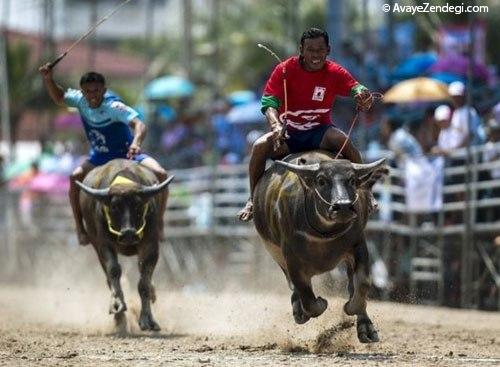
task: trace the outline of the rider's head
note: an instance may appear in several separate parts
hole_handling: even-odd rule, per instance
[[[311,28],[303,32],[300,41],[300,57],[303,67],[308,71],[318,71],[322,69],[326,61],[326,58],[330,51],[329,41],[329,37],[326,31],[316,28]]]
[[[80,87],[84,96],[88,103],[91,108],[96,108],[100,106],[103,100],[106,89],[105,79],[103,75],[99,73],[95,72],[88,72],[82,76],[80,80]]]

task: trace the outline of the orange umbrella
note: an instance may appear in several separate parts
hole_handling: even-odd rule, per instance
[[[405,80],[391,87],[385,94],[383,98],[383,103],[399,103],[422,102],[442,101],[450,98],[447,89],[447,85],[434,79],[423,77],[416,78]]]

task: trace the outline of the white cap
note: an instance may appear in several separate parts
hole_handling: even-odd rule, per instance
[[[465,94],[465,84],[459,81],[456,81],[451,83],[450,84],[448,88],[448,93],[452,96],[464,96]]]
[[[434,113],[434,116],[435,120],[440,121],[449,120],[451,117],[451,110],[449,106],[447,105],[439,105],[441,106],[437,107]]]

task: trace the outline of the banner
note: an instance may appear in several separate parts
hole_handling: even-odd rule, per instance
[[[467,55],[470,42],[470,32],[469,27],[466,23],[462,25],[452,25],[442,26],[439,30],[438,41],[440,58],[441,57],[460,55]],[[486,64],[486,24],[483,22],[478,22],[474,27],[474,60],[482,64]]]

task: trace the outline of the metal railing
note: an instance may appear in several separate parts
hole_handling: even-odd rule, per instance
[[[375,186],[374,191],[380,202],[381,210],[370,218],[367,228],[373,260],[381,260],[387,268],[388,278],[387,286],[379,290],[382,299],[400,299],[402,295],[416,298],[423,302],[456,306],[493,308],[482,304],[487,287],[496,287],[496,299],[487,301],[497,309],[500,304],[499,288],[500,248],[494,245],[494,238],[500,234],[500,179],[491,178],[490,171],[500,168],[500,159],[490,162],[481,161],[485,146],[471,148],[471,165],[465,166],[465,149],[456,152],[448,159],[444,170],[443,205],[438,211],[414,212],[406,203],[405,177],[403,169],[393,168],[386,182]],[[172,171],[177,176],[171,185],[165,229],[167,241],[162,247],[162,258],[167,273],[179,285],[206,274],[216,272],[223,266],[244,277],[259,275],[262,266],[271,262],[260,246],[253,224],[238,222],[236,215],[248,198],[247,164],[230,166],[204,167]],[[11,207],[12,217],[5,214],[2,219],[2,233],[9,233],[11,243],[5,245],[4,255],[17,258],[7,263],[22,265],[21,243],[36,238],[40,241],[63,242],[69,245],[76,245],[70,209],[66,197],[38,197],[32,214],[33,222],[32,228],[24,228],[15,209]],[[462,260],[467,258],[470,282],[464,286],[460,269],[464,264]],[[470,292],[470,300],[466,305],[460,300],[460,290]],[[17,200],[14,193],[8,196],[12,203]],[[465,200],[465,193],[470,192],[468,206]],[[464,177],[467,172],[472,179],[467,183]],[[255,284],[264,284],[265,280],[256,279]],[[389,220],[381,213],[391,212]],[[464,244],[467,239],[472,239],[473,243]],[[471,222],[469,227],[465,222],[468,217]]]

